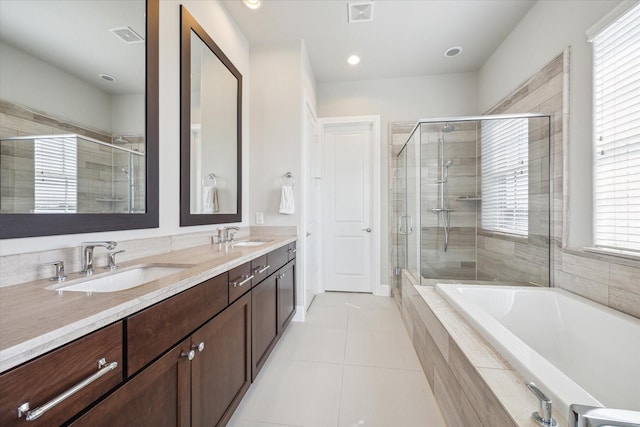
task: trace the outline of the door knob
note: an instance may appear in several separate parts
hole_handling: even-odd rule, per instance
[[[311,235],[311,233],[310,232],[306,232],[306,237],[312,236]]]
[[[369,227],[365,228],[362,229],[362,230],[367,232],[368,233],[369,233],[373,230]]]

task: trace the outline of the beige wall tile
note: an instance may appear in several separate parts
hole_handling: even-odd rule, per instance
[[[584,297],[601,304],[608,305],[609,297],[609,289],[607,285],[569,274],[561,270],[556,276],[556,286]]]
[[[640,294],[630,292],[614,287],[609,287],[609,306],[624,313],[640,318]]]

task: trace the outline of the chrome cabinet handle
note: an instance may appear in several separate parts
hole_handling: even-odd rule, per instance
[[[186,358],[190,361],[192,361],[194,359],[196,352],[195,354],[195,350],[189,350],[191,351],[181,353],[180,357]]]
[[[24,414],[26,421],[32,421],[37,419],[45,413],[79,391],[118,367],[118,362],[107,363],[104,357],[98,361],[98,371],[59,395],[43,405],[31,411],[29,402],[25,402],[18,407],[18,417],[21,418]]]
[[[291,248],[293,249],[288,249],[288,252],[291,253],[296,253],[297,251],[297,249],[295,248]]]
[[[365,231],[368,233],[371,233],[372,229],[369,227],[365,228],[363,228],[360,230]]]
[[[204,340],[202,343],[201,341],[198,345],[194,345],[191,347],[195,350],[198,350],[198,352],[202,352],[204,350],[205,346]],[[195,354],[194,355],[195,357]]]
[[[261,267],[256,267],[254,270],[254,274],[261,274],[267,271],[270,267],[270,265],[265,265]]]
[[[235,288],[236,287],[240,287],[242,286],[253,279],[254,277],[253,273],[252,275],[242,275],[241,277],[242,281],[238,282],[237,280],[233,282],[229,283]]]

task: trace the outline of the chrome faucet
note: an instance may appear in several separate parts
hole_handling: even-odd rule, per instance
[[[570,405],[568,427],[640,427],[640,412],[625,410],[596,407],[584,405],[574,404]]]
[[[228,226],[223,228],[223,235],[222,237],[224,242],[229,242],[234,240],[234,236],[235,232],[239,231],[241,229],[237,226]]]
[[[95,247],[103,247],[111,251],[117,246],[117,242],[113,241],[99,241],[95,242],[83,242],[81,246],[82,250],[83,264],[83,268],[82,272],[88,275],[92,275],[94,271],[93,264],[93,252]]]
[[[552,416],[552,402],[532,381],[526,384],[528,388],[536,397],[539,400],[540,408],[539,412],[532,413],[532,418],[540,425],[544,427],[557,427],[557,422]]]

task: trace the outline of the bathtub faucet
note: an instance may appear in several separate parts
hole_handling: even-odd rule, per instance
[[[570,404],[568,427],[640,427],[640,412],[625,410],[588,406],[586,405]]]
[[[546,427],[553,427],[557,426],[557,422],[552,416],[552,402],[532,381],[526,384],[530,391],[538,398],[540,405],[540,412],[532,412],[532,418],[540,425]]]

